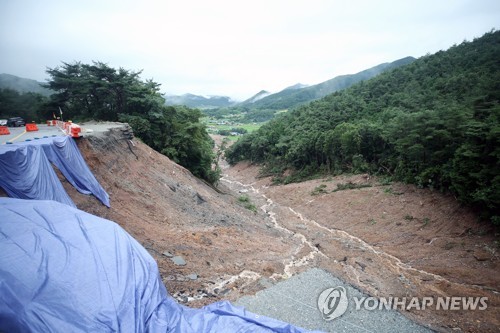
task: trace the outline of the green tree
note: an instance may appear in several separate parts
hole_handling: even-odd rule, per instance
[[[213,142],[207,133],[204,125],[199,121],[202,115],[200,111],[183,107],[165,107],[165,101],[159,92],[159,84],[151,80],[141,81],[140,76],[141,72],[133,72],[122,68],[114,69],[103,63],[97,62],[87,64],[75,63],[63,63],[62,67],[50,68],[47,71],[51,78],[46,87],[56,91],[45,105],[45,112],[50,115],[60,107],[64,109],[65,119],[71,119],[77,121],[90,120],[119,121],[128,122],[134,130],[135,134],[150,146],[190,170],[194,175],[213,183],[218,181],[220,171],[215,163],[215,156],[212,151]]]
[[[28,122],[43,122],[48,119],[52,119],[52,117],[46,118],[42,112],[44,103],[47,101],[47,98],[41,94],[29,92],[25,93],[20,93],[11,89],[0,89],[0,118],[7,118],[17,116],[21,116]]]

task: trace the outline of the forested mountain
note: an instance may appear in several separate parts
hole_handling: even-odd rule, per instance
[[[206,109],[210,109],[223,107],[227,107],[235,104],[236,103],[226,96],[211,96],[207,97],[191,94],[185,94],[180,96],[174,95],[164,95],[165,100],[167,105],[182,105],[193,108]]]
[[[231,163],[245,159],[265,163],[266,171],[278,174],[287,169],[295,172],[284,181],[300,180],[317,173],[338,174],[344,172],[368,172],[388,175],[394,179],[451,192],[462,202],[473,205],[485,217],[500,225],[500,31],[493,31],[479,38],[421,58],[408,65],[386,72],[370,80],[361,82],[349,88],[280,115],[255,132],[240,139],[226,154]]]
[[[342,75],[318,84],[310,86],[299,84],[286,88],[279,92],[270,95],[253,102],[243,102],[238,106],[261,109],[270,109],[275,110],[288,109],[320,98],[332,93],[346,88],[356,83],[373,77],[387,70],[410,63],[415,60],[413,57],[407,57],[390,63],[384,63],[360,72],[356,74]]]
[[[53,92],[48,89],[43,87],[41,82],[35,80],[18,77],[13,75],[3,73],[5,74],[0,74],[0,119],[8,118],[18,116],[22,116],[27,122],[36,121],[38,122],[47,120],[39,113],[40,109],[47,99]]]
[[[30,93],[28,92],[40,94],[47,97],[53,93],[52,91],[42,86],[43,83],[30,79],[18,77],[14,75],[2,73],[0,76],[0,89],[11,89],[16,91],[20,93]]]
[[[8,88],[0,88],[0,119],[5,119],[19,116],[24,118],[28,122],[36,121],[37,122],[43,122],[47,119],[39,113],[41,108],[48,98],[38,93],[30,92],[21,93],[15,90]]]

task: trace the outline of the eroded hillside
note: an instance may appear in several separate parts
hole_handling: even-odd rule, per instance
[[[81,139],[78,143],[80,149],[95,176],[110,195],[111,209],[106,208],[93,197],[79,194],[66,181],[62,180],[67,191],[80,209],[116,222],[137,239],[151,253],[158,263],[162,277],[169,291],[180,301],[193,306],[199,306],[220,299],[235,299],[241,295],[263,288],[266,283],[260,277],[268,277],[275,273],[282,273],[286,262],[297,250],[302,242],[287,233],[270,227],[265,215],[260,209],[255,212],[245,208],[238,201],[238,194],[232,194],[222,183],[217,191],[197,178],[185,169],[137,140],[132,143],[125,138],[121,129],[114,129],[106,134],[96,135]],[[180,256],[185,262],[185,266],[174,262],[176,256]]]
[[[479,223],[472,211],[459,205],[453,197],[399,183],[388,184],[367,175],[333,177],[286,185],[272,186],[272,179],[259,177],[258,167],[242,163],[234,167],[225,166],[224,175],[217,189],[192,176],[190,172],[137,140],[129,140],[127,127],[121,127],[80,139],[78,145],[85,159],[98,180],[110,195],[111,209],[106,208],[94,197],[81,195],[59,174],[65,188],[80,209],[116,222],[145,246],[158,263],[162,278],[170,293],[181,302],[196,307],[222,299],[235,300],[312,267],[322,268],[372,296],[425,297],[449,296],[488,297],[488,309],[484,311],[449,311],[413,310],[403,313],[419,323],[439,331],[494,332],[500,324],[500,288],[498,243],[489,225]],[[256,206],[255,212],[243,206],[248,203]],[[242,203],[241,197],[249,198]]]

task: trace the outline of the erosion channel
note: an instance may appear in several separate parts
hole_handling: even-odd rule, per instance
[[[282,236],[274,241],[279,242],[284,238],[296,239],[296,247],[292,254],[282,262],[282,269],[268,276],[270,281],[278,281],[313,267],[321,268],[373,297],[488,297],[488,308],[483,311],[438,311],[434,309],[402,311],[408,318],[439,331],[465,331],[476,332],[495,331],[500,327],[498,243],[484,224],[480,223],[472,212],[458,204],[454,198],[437,192],[398,183],[389,183],[368,175],[354,175],[333,177],[283,185],[272,185],[272,177],[259,177],[259,167],[248,163],[241,163],[234,166],[224,165],[222,183],[241,196],[247,196],[249,201],[267,215],[266,226],[280,232]]]

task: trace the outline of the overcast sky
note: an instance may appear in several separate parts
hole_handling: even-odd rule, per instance
[[[390,62],[406,56],[420,57],[481,36],[492,29],[500,29],[500,0],[396,0],[392,1],[380,0],[256,0],[248,1],[226,0],[157,0],[112,1],[98,0],[71,1],[61,0],[0,0],[0,72],[45,81],[48,77],[45,70],[67,62],[80,61],[88,64],[93,60],[102,61],[115,68],[121,67],[133,70],[143,70],[142,79],[152,78],[162,84],[162,92],[173,94],[227,95],[240,100],[245,99],[263,89],[276,92],[296,83],[315,84],[343,74],[351,74],[384,62]]]

